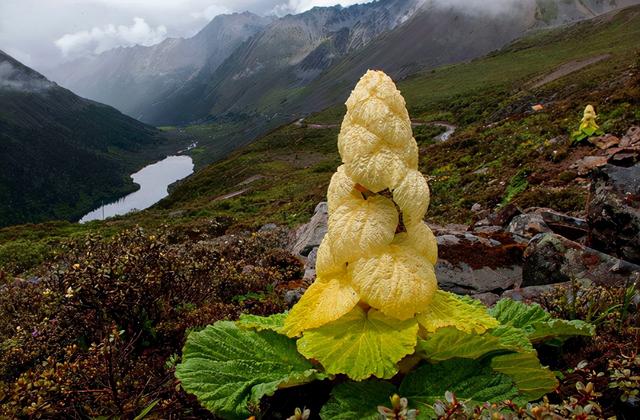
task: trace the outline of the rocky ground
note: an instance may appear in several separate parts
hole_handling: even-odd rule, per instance
[[[607,135],[591,139],[591,143],[597,147],[596,152],[582,158],[573,164],[581,176],[590,177],[590,192],[583,218],[575,217],[547,208],[538,207],[521,209],[509,204],[492,212],[475,203],[472,208],[476,221],[470,225],[437,225],[428,223],[437,237],[439,256],[436,272],[440,288],[457,293],[471,295],[491,306],[502,296],[520,300],[528,300],[576,282],[585,285],[617,285],[632,284],[640,280],[640,127],[632,126],[623,138]],[[295,302],[304,290],[304,284],[309,284],[315,277],[315,258],[318,247],[327,230],[327,205],[323,202],[318,204],[310,221],[293,232],[289,250],[304,260],[305,274],[303,286],[287,292],[286,298],[289,303]]]

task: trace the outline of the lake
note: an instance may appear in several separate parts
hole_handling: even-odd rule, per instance
[[[193,160],[188,156],[183,155],[179,156],[170,156],[158,162],[149,165],[130,176],[136,184],[140,185],[140,189],[112,203],[100,207],[85,215],[79,222],[83,223],[95,220],[100,220],[118,215],[122,215],[135,210],[143,210],[153,205],[168,195],[168,186],[173,183],[188,176],[193,173],[194,167]]]

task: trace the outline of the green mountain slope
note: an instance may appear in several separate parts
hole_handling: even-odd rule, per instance
[[[584,105],[590,102],[597,106],[604,130],[617,135],[623,134],[629,126],[640,122],[640,72],[638,54],[640,42],[640,6],[564,28],[541,32],[518,41],[498,52],[474,61],[418,74],[400,82],[399,87],[407,99],[410,115],[417,120],[447,120],[459,126],[456,132],[445,144],[432,141],[443,129],[429,126],[414,127],[414,134],[420,146],[421,171],[431,177],[432,205],[429,215],[436,223],[468,222],[472,216],[470,208],[476,201],[489,208],[499,205],[507,198],[520,206],[547,205],[563,211],[578,212],[582,210],[587,191],[585,182],[569,169],[570,163],[592,151],[589,147],[569,147],[568,134],[579,123]],[[0,242],[23,239],[32,243],[94,231],[109,234],[135,225],[154,226],[173,224],[200,230],[213,215],[234,217],[237,227],[256,226],[271,222],[292,225],[308,221],[316,204],[324,199],[331,175],[340,163],[336,145],[340,121],[346,109],[337,105],[313,116],[302,123],[282,126],[223,160],[206,167],[177,185],[166,199],[146,211],[87,225],[49,224],[45,227],[17,227],[0,230]],[[541,79],[567,64],[580,63],[583,58],[606,56],[606,58],[537,87]],[[200,126],[186,129],[191,134],[206,140],[215,129]],[[542,102],[546,109],[534,114],[530,106]]]
[[[104,200],[110,200],[137,188],[127,175],[150,160],[162,157],[159,148],[161,138],[157,130],[124,115],[110,107],[81,98],[62,88],[0,51],[0,226],[53,219],[75,220]]]
[[[570,148],[566,135],[578,122],[585,104],[592,103],[597,107],[605,129],[619,136],[640,118],[640,94],[637,81],[637,50],[640,43],[640,8],[634,7],[565,28],[540,32],[518,41],[498,52],[471,62],[442,68],[413,76],[399,83],[413,118],[420,120],[448,120],[460,126],[450,142],[436,144],[429,138],[436,133],[424,126],[415,129],[421,148],[421,170],[432,176],[433,208],[429,215],[440,221],[467,221],[471,217],[470,206],[476,202],[491,207],[504,203],[506,197],[518,200],[521,205],[551,205],[566,211],[582,210],[586,191],[584,186],[568,168],[577,157],[588,152],[580,148]],[[225,214],[238,218],[241,224],[257,225],[268,221],[294,223],[307,219],[316,203],[323,199],[330,177],[339,162],[336,147],[338,128],[320,128],[310,123],[335,125],[340,123],[345,107],[339,106],[327,110],[307,120],[308,126],[288,125],[277,130],[221,162],[211,165],[180,185],[159,207],[166,209],[186,209],[192,215]],[[563,65],[571,67],[573,62],[576,71],[542,85],[539,79]],[[527,188],[515,197],[509,191],[510,184],[522,176],[527,176]],[[530,107],[538,102],[546,105],[543,112],[533,113]],[[602,60],[581,68],[580,61],[594,57]]]

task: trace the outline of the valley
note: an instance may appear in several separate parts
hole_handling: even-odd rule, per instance
[[[11,79],[15,89],[0,92],[0,417],[224,418],[357,419],[413,412],[417,418],[473,418],[473,412],[498,418],[587,418],[635,418],[637,381],[619,385],[621,378],[640,374],[638,333],[640,158],[640,6],[637,2],[589,0],[526,0],[508,15],[436,6],[437,1],[384,0],[350,7],[321,7],[278,18],[244,13],[215,18],[192,38],[168,39],[154,46],[117,48],[56,70],[69,77],[61,84],[93,99],[81,98],[0,52],[0,77],[3,59],[27,76]],[[349,198],[329,186],[348,153],[337,148],[349,93],[369,67],[391,74],[404,100],[417,147],[419,176],[404,198],[395,196],[400,187],[375,189],[350,178]],[[425,253],[435,292],[453,301],[442,309],[434,298],[427,306],[435,319],[391,318],[368,299],[353,274],[364,258],[369,264],[384,253],[385,261],[364,274],[389,286],[379,295],[391,302],[421,294],[422,283],[396,287],[421,270]],[[336,230],[336,199],[361,203],[391,202],[389,250],[357,254],[363,242],[373,247],[382,235],[354,235],[370,227],[355,216]],[[386,352],[365,351],[349,359],[355,346],[338,346],[352,335],[371,346],[393,346],[391,371],[349,380],[365,358],[387,363]],[[417,225],[432,232],[425,241],[410,242],[411,225],[399,203],[420,209]],[[366,92],[388,108],[387,120],[398,118],[401,103],[379,85]],[[598,132],[577,141],[587,104],[596,108]],[[314,322],[302,336],[283,332],[297,304],[303,322]],[[373,114],[349,124],[378,128],[387,121]],[[338,329],[354,313],[368,313],[357,328]],[[326,238],[344,248],[341,253],[320,246]],[[351,303],[354,308],[337,318],[327,314]],[[339,243],[350,235],[357,237],[352,248]],[[309,351],[312,334],[325,341]],[[335,364],[347,365],[347,371],[332,371]],[[363,102],[352,101],[351,116]],[[402,271],[405,257],[413,269]]]

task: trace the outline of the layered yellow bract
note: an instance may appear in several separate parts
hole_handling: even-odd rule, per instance
[[[391,79],[381,71],[368,71],[359,82],[346,102],[347,110],[338,139],[338,147],[343,163],[333,176],[328,191],[329,220],[327,233],[318,251],[317,262],[317,279],[291,311],[285,322],[285,332],[292,337],[340,318],[360,305],[364,308],[373,307],[387,316],[400,320],[406,320],[427,309],[438,288],[433,267],[437,259],[437,244],[433,234],[423,221],[429,202],[429,189],[426,181],[418,169],[418,147],[412,135],[411,123],[403,98]]]

